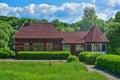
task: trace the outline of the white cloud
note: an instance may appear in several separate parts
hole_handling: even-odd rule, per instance
[[[96,1],[97,0],[92,0],[92,3],[95,3]]]
[[[108,20],[109,18],[114,16],[117,11],[120,10],[120,9],[114,9],[114,6],[117,7],[114,5],[118,4],[116,5],[120,4],[120,0],[110,0],[104,1],[106,0],[102,0],[96,1],[98,0],[92,0],[92,3],[77,3],[73,2],[69,3],[64,3],[60,6],[45,4],[43,4],[45,3],[36,5],[34,4],[29,4],[28,6],[22,7],[11,7],[5,3],[0,3],[0,15],[11,16],[22,17],[31,18],[44,19],[48,19],[49,21],[53,19],[58,19],[65,22],[72,23],[77,21],[80,20],[83,15],[83,11],[85,7],[93,7],[97,10],[96,11],[98,18],[100,18],[104,20]]]
[[[0,13],[1,15],[5,15],[5,16],[10,12],[11,8],[10,9],[8,5],[4,3],[0,3]]]
[[[56,18],[62,21],[71,23],[79,20],[83,13],[83,9],[86,7],[96,7],[92,4],[88,3],[76,3],[73,2],[69,3],[64,3],[60,6],[51,5],[45,4],[39,4],[37,5],[33,4],[29,4],[29,5],[22,8],[23,7],[11,7],[9,6],[5,3],[0,3],[0,15],[11,16],[23,17],[27,17],[41,19],[47,18],[46,19],[50,20],[54,18],[54,19]]]
[[[108,0],[108,5],[115,6],[116,5],[120,5],[120,0]]]
[[[103,13],[99,13],[98,15],[97,13],[98,18],[105,20],[107,19],[107,14]]]
[[[118,6],[119,5],[120,7],[120,0],[96,0],[97,1],[94,0],[92,1],[94,2],[95,1],[95,4],[100,6],[103,7],[111,7]]]

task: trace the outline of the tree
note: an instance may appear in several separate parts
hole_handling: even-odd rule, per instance
[[[84,10],[84,16],[81,18],[83,19],[77,22],[72,24],[71,26],[77,31],[77,30],[84,31],[89,31],[95,22],[96,24],[97,22],[98,27],[104,32],[107,25],[106,22],[101,19],[97,18],[96,14],[95,13],[95,9],[93,8],[86,7]]]
[[[73,29],[70,24],[62,22],[58,21],[60,20],[55,19],[54,21],[53,19],[51,23],[60,31],[74,31],[74,27]]]
[[[120,54],[120,41],[119,43],[120,39],[120,21],[119,23],[120,17],[118,17],[119,14],[120,16],[120,14],[118,11],[115,16],[116,16],[114,19],[108,21],[107,32],[106,31],[107,36],[110,41],[108,45],[108,49],[109,53]]]
[[[116,22],[120,22],[120,11],[118,11],[115,16],[115,18]]]
[[[95,21],[97,17],[95,13],[95,9],[92,7],[93,8],[86,7],[84,10],[84,15],[82,19],[82,21],[81,28],[79,28],[83,31],[89,31],[90,27],[91,28]]]
[[[0,48],[6,48],[9,43],[9,42],[12,37],[12,35],[14,31],[12,27],[10,25],[3,21],[0,21],[0,41],[1,45],[0,43]]]

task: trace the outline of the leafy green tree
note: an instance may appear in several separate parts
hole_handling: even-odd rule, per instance
[[[115,21],[120,22],[120,11],[118,11],[115,16]]]
[[[74,30],[71,26],[70,24],[62,22],[56,19],[54,21],[53,19],[51,23],[60,31],[74,31]]]
[[[95,13],[95,9],[92,7],[93,8],[86,7],[84,10],[84,15],[82,19],[82,23],[81,30],[84,31],[89,31],[90,27],[91,28],[95,21],[97,17]]]
[[[12,27],[7,23],[3,21],[0,21],[0,40],[1,42],[0,47],[4,48],[8,47],[6,46],[9,45],[9,42],[12,37],[12,35],[14,31]],[[3,42],[3,43],[2,44],[2,42]],[[4,44],[4,45],[3,46],[3,44]]]
[[[84,10],[84,14],[82,18],[83,19],[77,22],[72,24],[72,26],[77,32],[77,30],[84,31],[89,31],[95,22],[96,24],[97,22],[98,27],[104,32],[107,25],[106,22],[101,19],[97,18],[97,17],[95,13],[95,9],[93,8],[86,7]]]
[[[108,23],[107,29],[106,32],[107,36],[110,41],[108,45],[108,49],[109,53],[120,54],[120,41],[119,43],[120,39],[120,21],[119,23],[120,17],[118,17],[120,14],[120,12],[117,12],[114,19],[109,20]]]

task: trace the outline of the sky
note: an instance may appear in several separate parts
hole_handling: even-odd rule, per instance
[[[111,19],[109,18],[114,17],[116,12],[119,11],[120,11],[120,0],[0,0],[0,16],[13,16],[21,18],[21,17],[37,19],[47,19],[49,21],[56,19],[60,20],[60,21],[68,23],[73,23],[78,21],[81,20],[84,12],[84,8],[87,7],[94,7],[94,8],[96,12],[96,16],[97,14],[98,18],[105,20],[105,21]]]

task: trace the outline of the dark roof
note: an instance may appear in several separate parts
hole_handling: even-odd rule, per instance
[[[92,28],[89,32],[87,36],[85,37],[85,41],[88,42],[109,42],[109,41],[102,32],[97,26],[97,24],[94,24]]]
[[[22,27],[20,29],[13,37],[14,38],[63,38],[63,35],[61,34],[62,33],[57,30],[56,29],[52,24],[48,23],[28,23],[26,24]]]
[[[56,29],[51,23],[31,23],[29,22],[22,27],[18,31],[13,37],[14,38],[52,38],[50,39],[54,38],[54,39],[56,38],[63,39],[62,42],[64,44],[80,44],[88,42],[99,42],[97,43],[104,42],[109,42],[109,41],[104,35],[100,29],[98,28],[96,24],[94,24],[94,25],[90,31],[88,32],[83,31],[77,32],[60,32],[57,30]]]
[[[79,44],[85,43],[84,37],[86,36],[88,32],[82,31],[80,32],[62,32],[62,33],[64,37],[63,41],[62,42],[62,43],[67,44],[72,44],[81,43]]]

